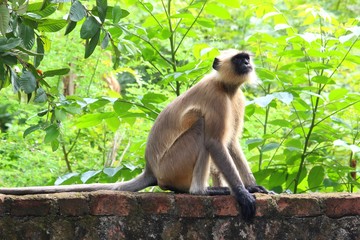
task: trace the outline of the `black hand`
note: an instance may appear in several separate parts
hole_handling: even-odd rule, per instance
[[[270,194],[274,194],[274,192],[270,191],[267,190],[267,189],[262,186],[258,186],[254,185],[256,186],[247,186],[246,189],[251,193],[261,193]]]
[[[242,215],[245,220],[248,221],[252,219],[255,215],[256,211],[256,200],[254,196],[250,194],[248,190],[247,190],[243,187],[238,187],[238,188],[234,190],[234,193],[237,201],[241,208]]]

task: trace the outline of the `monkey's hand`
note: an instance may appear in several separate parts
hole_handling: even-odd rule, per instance
[[[255,215],[256,209],[256,200],[254,196],[247,190],[243,187],[239,187],[234,190],[234,194],[239,205],[240,205],[243,218],[247,221],[251,220]]]
[[[256,186],[247,186],[246,189],[251,193],[258,193],[271,194],[275,194],[275,192],[267,190],[267,189],[262,186],[254,185]]]

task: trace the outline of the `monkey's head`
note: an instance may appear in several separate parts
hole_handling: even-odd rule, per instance
[[[215,58],[213,64],[213,68],[217,73],[217,79],[225,83],[232,84],[241,84],[245,82],[255,83],[257,79],[255,72],[255,66],[251,58],[251,54],[245,51],[241,51],[233,49],[221,51],[219,56]]]

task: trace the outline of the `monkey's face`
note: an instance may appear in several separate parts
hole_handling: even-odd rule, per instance
[[[255,67],[252,61],[251,56],[248,52],[241,51],[233,49],[222,51],[218,57],[214,59],[213,65],[213,69],[217,71],[219,76],[218,77],[221,81],[233,84],[241,84],[247,81],[253,82],[256,81],[256,77],[254,69]]]
[[[240,53],[231,58],[231,62],[234,68],[234,71],[238,74],[240,75],[247,74],[253,70],[253,67],[250,61],[250,56],[248,53],[244,52],[243,52],[241,53]]]

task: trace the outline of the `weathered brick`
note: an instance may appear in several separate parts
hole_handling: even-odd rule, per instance
[[[176,208],[178,211],[178,215],[181,217],[202,217],[206,216],[205,199],[206,198],[202,196],[198,196],[187,194],[179,194],[175,195],[175,202]]]
[[[11,215],[16,216],[45,216],[50,214],[51,208],[51,201],[50,199],[42,198],[35,198],[29,197],[25,196],[27,197],[17,197],[12,199],[10,209]]]
[[[138,199],[139,205],[142,210],[146,213],[151,214],[169,214],[172,209],[172,199],[173,199],[171,194],[159,193],[146,193],[138,195]]]
[[[5,195],[1,195],[0,193],[0,216],[4,216],[5,214],[5,202],[4,204],[5,200]]]
[[[128,216],[131,211],[136,208],[136,201],[131,198],[131,194],[124,192],[100,191],[90,194],[90,210],[91,214],[96,215],[111,215],[124,216]]]
[[[339,218],[345,216],[351,216],[360,215],[360,194],[332,194],[327,196],[324,200],[325,210],[325,214],[330,217],[337,218]]]
[[[274,213],[275,209],[275,204],[272,198],[272,195],[262,194],[256,194],[256,216],[259,217],[266,216],[270,216]]]
[[[213,212],[215,216],[235,216],[239,215],[238,204],[233,196],[214,196],[213,198],[212,196]]]
[[[79,197],[74,198],[72,197],[66,198],[62,198],[58,199],[58,201],[59,211],[61,215],[70,216],[81,216],[85,215],[89,213],[89,208],[88,203],[86,198],[77,196]]]
[[[315,197],[311,197],[311,195],[282,195],[280,196],[282,197],[277,200],[277,208],[280,214],[287,216],[305,217],[322,215],[322,213],[319,202],[318,201]]]

